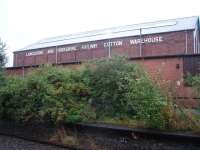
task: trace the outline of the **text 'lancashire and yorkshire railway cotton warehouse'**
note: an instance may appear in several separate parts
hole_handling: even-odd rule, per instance
[[[24,75],[30,67],[32,67],[47,63],[68,66],[78,64],[84,61],[106,57],[111,57],[115,55],[121,55],[126,57],[131,61],[142,64],[152,76],[159,72],[160,72],[162,79],[172,81],[176,86],[177,97],[182,98],[186,98],[191,97],[191,89],[184,84],[184,76],[188,73],[194,75],[200,72],[199,67],[200,52],[199,27],[199,17],[186,17],[188,18],[183,18],[160,21],[119,27],[105,29],[62,36],[44,39],[30,45],[20,50],[14,52],[14,66],[10,68],[7,68],[7,74],[13,74]]]

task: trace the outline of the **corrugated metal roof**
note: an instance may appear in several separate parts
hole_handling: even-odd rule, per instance
[[[176,31],[187,30],[195,29],[195,27],[198,21],[198,16],[193,16],[195,17],[190,17],[174,19],[160,21],[154,22],[144,23],[132,25],[123,26],[92,31],[73,34],[60,36],[47,38],[39,41],[23,48],[17,51],[31,50],[41,48],[56,46],[70,44],[85,42],[100,40],[114,38],[122,37],[135,36],[140,35],[140,28],[142,34],[149,34],[160,33]]]

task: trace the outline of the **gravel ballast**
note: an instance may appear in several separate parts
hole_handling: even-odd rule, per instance
[[[61,148],[54,146],[42,144],[38,143],[25,140],[11,137],[5,136],[0,135],[0,150],[68,150],[70,149]]]

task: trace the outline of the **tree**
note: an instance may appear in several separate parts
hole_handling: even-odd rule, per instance
[[[6,45],[1,39],[0,37],[0,70],[2,70],[2,68],[5,64],[5,53]]]
[[[5,53],[6,45],[1,39],[0,37],[0,86],[2,86],[4,82],[3,70],[3,66],[4,67],[6,62],[6,58]]]

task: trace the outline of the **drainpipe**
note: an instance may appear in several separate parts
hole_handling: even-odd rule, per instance
[[[25,77],[25,73],[24,68],[26,55],[23,55],[23,61],[22,74],[23,79]]]
[[[185,54],[189,53],[188,52],[188,33],[186,29],[185,34]]]
[[[110,45],[110,38],[109,40],[109,46],[108,53],[108,57],[111,58],[111,45],[110,47],[111,43]]]
[[[58,63],[58,59],[57,56],[58,58],[57,51],[57,46],[55,47],[56,49],[56,64]]]
[[[140,27],[139,31],[140,29],[140,58],[142,55],[142,29]]]
[[[18,61],[16,60],[18,60],[17,55],[19,54],[14,54],[13,65],[14,67],[18,65]],[[24,58],[23,59],[24,61]]]

